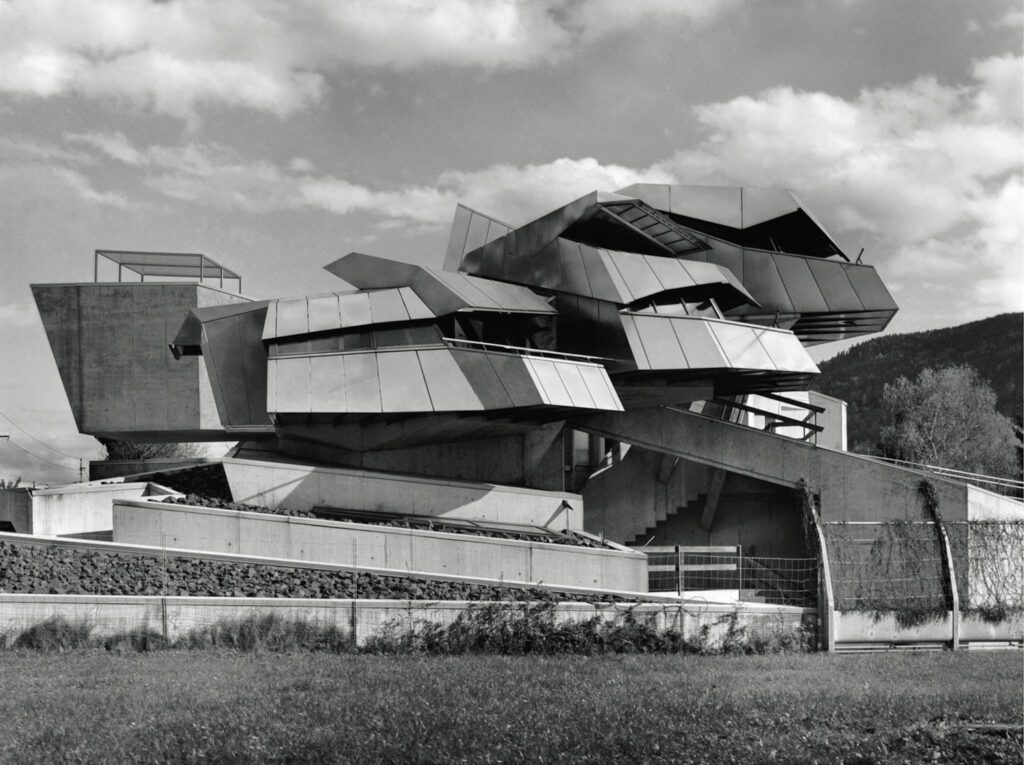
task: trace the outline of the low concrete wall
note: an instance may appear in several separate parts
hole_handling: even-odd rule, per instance
[[[172,493],[147,482],[117,483],[108,484],[76,484],[48,489],[31,489],[12,492],[0,492],[0,521],[10,521],[16,532],[44,536],[91,533],[113,529],[112,502],[117,499],[133,499],[155,494],[164,495]]]
[[[424,621],[448,625],[466,611],[485,604],[458,601],[338,600],[135,596],[131,597],[0,594],[0,640],[11,642],[24,630],[49,618],[60,617],[73,622],[87,622],[96,637],[107,637],[146,627],[173,640],[187,636],[190,631],[220,622],[267,614],[334,627],[359,645],[388,629],[405,629]],[[720,645],[732,626],[746,628],[749,634],[784,634],[799,629],[815,612],[799,608],[752,605],[711,605],[697,609],[692,606],[651,604],[629,605],[560,603],[555,606],[554,618],[559,621],[586,621],[596,616],[611,622],[623,622],[628,614],[659,629],[676,628],[693,641],[705,630],[711,647]],[[525,604],[502,603],[510,609],[523,609]]]
[[[279,558],[474,577],[510,581],[644,592],[647,588],[647,556],[623,548],[609,550],[350,523],[142,501],[116,501],[113,510],[114,541],[120,543],[183,548]]]
[[[912,627],[902,627],[897,623],[894,612],[873,613],[869,612],[835,611],[836,643],[899,644],[928,643],[949,643],[952,639],[953,621],[951,612],[943,619]],[[973,616],[960,618],[960,641],[989,641],[1018,642],[1024,640],[1024,621],[1020,614],[1013,614],[1008,620],[997,623],[990,623]]]
[[[349,468],[335,468],[233,458],[222,460],[234,501],[252,504],[306,510],[319,504],[357,510],[386,510],[413,514],[530,524],[561,529],[583,529],[583,500],[579,494],[566,493]]]
[[[1024,521],[1024,504],[1021,500],[1009,497],[972,485],[967,485],[967,492],[968,513],[967,521]]]

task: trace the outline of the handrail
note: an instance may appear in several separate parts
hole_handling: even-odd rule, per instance
[[[872,459],[886,462],[901,466],[907,466],[915,468],[923,468],[944,476],[954,478],[960,478],[1012,488],[1024,489],[1024,482],[1002,477],[970,472],[923,463],[919,463],[876,455],[860,455]]]
[[[581,360],[591,363],[611,362],[615,359],[598,356],[566,353],[541,349],[506,345],[458,338],[442,337],[442,341],[450,347],[462,345],[476,347],[484,350],[493,349],[503,352],[514,352],[521,355],[550,357],[568,360]]]

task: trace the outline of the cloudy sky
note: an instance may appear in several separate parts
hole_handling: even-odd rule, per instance
[[[96,442],[77,433],[27,285],[34,282],[92,281],[94,248],[203,252],[244,274],[246,293],[259,297],[301,294],[342,286],[320,267],[353,249],[438,266],[457,199],[516,224],[596,188],[611,190],[638,181],[775,185],[792,187],[847,251],[878,267],[902,308],[890,329],[911,332],[1023,309],[1022,6],[1006,0],[488,0],[253,0],[85,1],[0,0],[0,435],[0,476],[56,481],[76,478],[78,457],[96,457]],[[839,350],[834,344],[815,351],[819,360]]]

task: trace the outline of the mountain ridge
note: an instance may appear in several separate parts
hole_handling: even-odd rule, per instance
[[[991,386],[997,395],[997,410],[1019,423],[1022,414],[1024,363],[1024,313],[1004,313],[981,320],[939,329],[883,336],[856,345],[819,364],[821,373],[812,385],[812,389],[848,402],[848,440],[852,451],[873,451],[879,439],[880,424],[877,417],[885,384],[894,382],[900,377],[915,378],[925,367],[939,368],[961,364],[972,366]]]

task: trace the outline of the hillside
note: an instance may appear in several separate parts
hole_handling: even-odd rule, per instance
[[[999,412],[1016,420],[1022,413],[1022,368],[1024,364],[1024,313],[1009,313],[966,324],[942,329],[880,337],[857,345],[820,364],[821,374],[814,383],[814,390],[848,401],[849,444],[852,451],[868,451],[878,442],[879,425],[875,414],[879,409],[884,385],[902,376],[913,378],[926,367],[937,368],[960,364],[973,366],[996,392]]]

